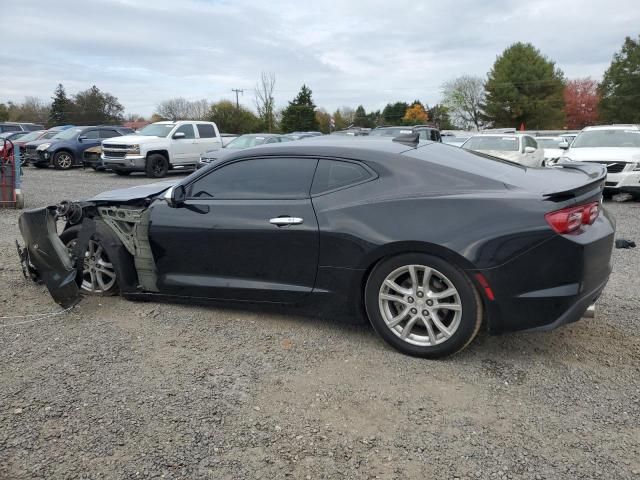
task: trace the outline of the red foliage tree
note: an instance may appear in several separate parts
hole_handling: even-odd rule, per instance
[[[584,78],[571,80],[567,82],[564,92],[566,123],[568,129],[575,130],[579,130],[587,126],[595,124],[598,119],[598,106],[599,100],[598,87],[598,83],[590,78]]]

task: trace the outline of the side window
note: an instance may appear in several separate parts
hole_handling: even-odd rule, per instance
[[[185,135],[184,139],[194,139],[195,137],[194,129],[192,124],[185,124],[181,126],[173,133],[184,133]]]
[[[198,133],[200,138],[215,138],[216,136],[215,130],[213,126],[214,125],[206,124],[197,124]]]
[[[312,195],[316,195],[340,188],[360,183],[372,178],[372,174],[362,166],[356,163],[333,160],[320,160],[314,179],[311,191]]]
[[[85,138],[93,140],[95,139],[99,139],[99,131],[97,130],[90,130],[85,132],[80,136],[87,137]]]
[[[525,146],[530,147],[536,148],[537,150],[538,146],[537,143],[532,137],[526,136],[525,138],[524,136],[525,142]]]
[[[318,160],[305,158],[259,158],[240,161],[225,165],[196,180],[189,188],[188,194],[190,198],[204,199],[208,198],[223,199],[250,199],[254,200],[269,199],[296,199],[308,197],[314,173]]]
[[[113,138],[111,137],[121,136],[121,135],[118,131],[109,129],[102,129],[104,130],[100,130],[100,138],[102,139]]]
[[[11,132],[18,131],[22,131],[21,127],[17,125],[4,125],[0,127],[0,131],[5,132]]]
[[[265,143],[266,144],[278,143],[279,141],[279,139],[275,137],[271,137],[270,139],[269,137]]]

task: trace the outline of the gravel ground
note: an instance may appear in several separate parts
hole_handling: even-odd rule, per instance
[[[443,361],[428,361],[402,356],[384,345],[368,325],[347,325],[333,318],[313,318],[297,312],[130,302],[117,298],[87,298],[72,312],[36,321],[31,317],[3,318],[0,328],[0,478],[188,478],[243,479],[248,478],[343,479],[507,478],[512,479],[640,478],[640,250],[615,250],[613,276],[598,305],[598,316],[552,332],[480,337],[463,353]],[[15,254],[18,211],[0,210],[0,310],[4,317],[59,311],[44,289],[22,279]],[[45,205],[66,198],[78,199],[108,189],[150,181],[137,175],[125,178],[85,171],[60,172],[26,169],[24,179],[27,207]],[[619,236],[640,241],[640,203],[606,204],[617,218]]]

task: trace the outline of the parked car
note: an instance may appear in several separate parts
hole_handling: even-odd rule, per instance
[[[35,139],[23,142],[20,146],[21,157],[24,164],[26,165],[38,160],[38,156],[37,147],[42,144],[46,143],[51,140],[62,131],[72,127],[67,125],[63,126],[53,127],[40,134],[35,135],[38,132],[43,132],[42,130],[30,133],[29,135],[34,135]]]
[[[322,136],[323,134],[322,132],[316,131],[296,131],[288,134],[288,135],[293,136],[300,136],[304,135],[313,136]]]
[[[37,146],[36,150],[38,155],[37,159],[33,162],[36,167],[45,168],[52,166],[57,169],[63,170],[67,170],[75,166],[79,166],[83,165],[83,153],[86,149],[98,146],[103,139],[118,137],[129,134],[133,132],[130,128],[115,126],[108,126],[79,126],[66,129],[57,134],[50,140]]]
[[[17,131],[13,132],[4,132],[0,133],[0,139],[4,139],[13,141],[14,142],[28,133],[29,132],[20,131]]]
[[[429,141],[442,142],[440,132],[437,128],[430,126],[424,126],[421,125],[417,126],[403,126],[381,127],[377,127],[371,130],[368,135],[372,136],[395,137],[401,135],[408,134],[417,132],[420,133],[420,139],[424,141]]]
[[[610,125],[602,126],[587,127],[581,131],[571,144],[563,143],[560,147],[566,150],[559,162],[575,161],[582,162],[593,162],[600,163],[606,166],[608,173],[605,188],[608,193],[628,192],[640,198],[640,125]]]
[[[535,138],[538,147],[543,149],[544,153],[544,164],[549,166],[555,164],[563,154],[564,150],[560,148],[560,144],[567,141],[563,137],[557,136],[554,137],[550,136],[541,136]]]
[[[206,152],[201,155],[197,165],[197,169],[203,168],[229,152],[263,145],[293,141],[288,136],[277,134],[265,133],[263,134],[246,134],[238,137],[225,146],[220,149],[213,150]]]
[[[462,148],[490,155],[517,163],[529,167],[542,167],[544,162],[544,151],[538,145],[535,139],[531,135],[517,134],[480,134],[470,137],[462,146]]]
[[[136,135],[130,135],[116,140],[102,142],[102,159],[106,168],[111,168],[117,175],[128,175],[132,172],[138,171],[145,172],[148,178],[163,178],[171,169],[196,169],[201,154],[222,147],[222,140],[217,126],[214,122],[192,121],[164,121],[151,124],[144,128]]]
[[[554,328],[580,319],[605,288],[611,269],[614,225],[600,203],[606,168],[596,164],[567,164],[551,169],[526,169],[514,163],[433,142],[408,144],[380,139],[327,136],[302,142],[269,145],[237,151],[177,182],[161,182],[103,193],[86,201],[30,210],[22,214],[18,223],[27,248],[21,252],[23,267],[45,283],[56,302],[66,309],[80,301],[81,293],[120,294],[130,299],[176,298],[292,304],[309,302],[324,309],[337,306],[366,316],[385,341],[405,354],[436,358],[459,351],[471,342],[485,320],[490,333]],[[67,221],[59,237],[55,231],[56,219]]]
[[[33,123],[17,122],[2,122],[0,125],[0,133],[9,132],[14,132],[23,131],[27,132],[44,129],[43,125]]]

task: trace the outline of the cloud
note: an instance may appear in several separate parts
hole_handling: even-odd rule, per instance
[[[328,0],[313,2],[240,0],[236,1],[204,0],[33,0],[29,2],[16,2],[2,12],[4,47],[1,51],[0,101],[20,101],[28,95],[49,99],[56,85],[62,82],[71,94],[94,84],[118,97],[128,111],[148,115],[161,100],[173,97],[220,99],[234,97],[230,88],[244,88],[243,104],[253,105],[253,88],[262,70],[276,74],[276,102],[283,107],[305,83],[312,88],[316,104],[331,110],[343,105],[379,108],[390,101],[419,99],[431,105],[439,100],[441,83],[462,74],[486,75],[497,55],[515,41],[531,42],[560,67],[568,77],[590,76],[598,80],[627,35],[637,36],[640,13],[635,0],[610,0],[605,6],[596,0],[515,2],[510,0],[440,2]]]

